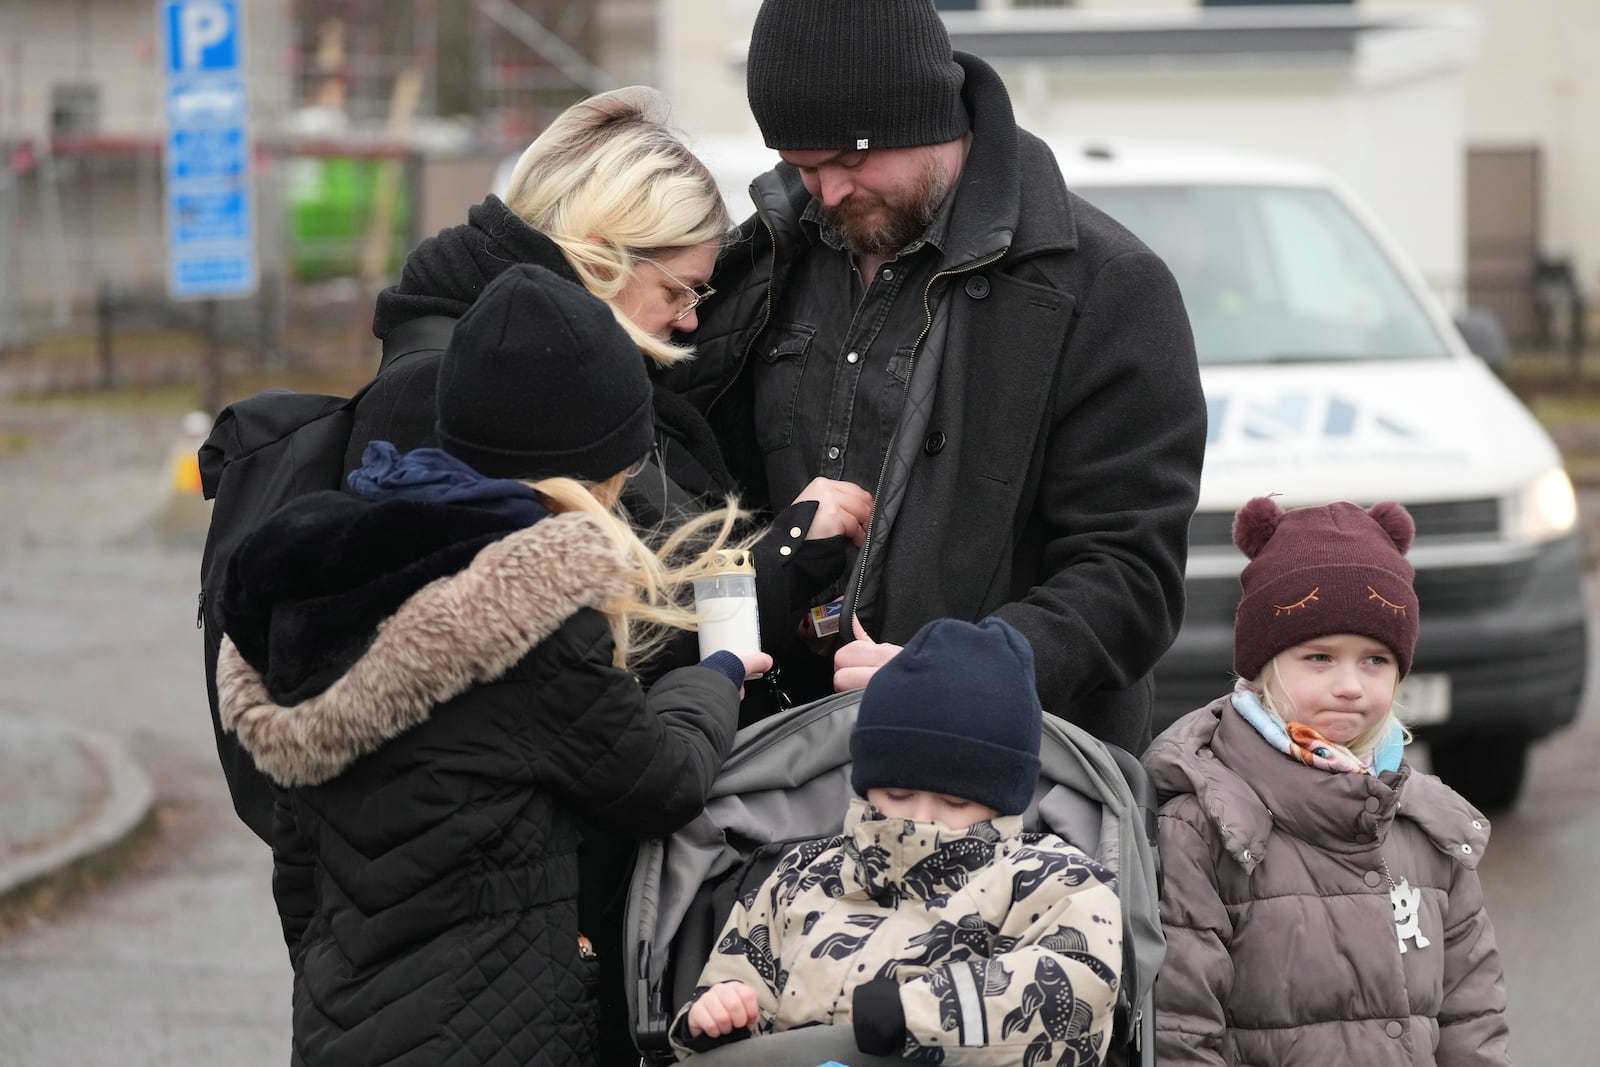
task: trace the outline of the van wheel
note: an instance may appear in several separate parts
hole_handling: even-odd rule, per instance
[[[1524,783],[1530,740],[1522,735],[1481,735],[1457,741],[1438,741],[1428,744],[1432,769],[1442,780],[1464,796],[1473,805],[1486,812],[1508,809],[1515,803]]]

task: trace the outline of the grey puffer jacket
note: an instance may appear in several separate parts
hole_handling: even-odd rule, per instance
[[[1191,1064],[1287,1067],[1357,1062],[1366,1067],[1485,1067],[1509,1064],[1503,972],[1476,871],[1489,835],[1488,820],[1440,780],[1408,766],[1378,776],[1335,774],[1301,764],[1270,747],[1224,696],[1178,721],[1153,742],[1143,761],[1165,800],[1160,813],[1160,848],[1165,874],[1162,909],[1168,952],[1156,983],[1157,1061],[1164,1066]],[[1418,936],[1400,942],[1389,878],[1420,893]]]

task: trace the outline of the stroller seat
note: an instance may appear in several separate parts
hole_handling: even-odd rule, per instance
[[[741,729],[700,816],[676,835],[642,843],[630,886],[625,935],[635,947],[624,963],[636,1043],[650,1065],[676,1062],[666,1040],[675,1012],[693,995],[700,973],[739,894],[765,877],[790,844],[840,834],[851,790],[849,742],[861,694],[859,690],[825,698]],[[1153,1025],[1150,990],[1163,953],[1154,844],[1155,796],[1135,758],[1113,750],[1074,725],[1046,715],[1042,732],[1040,780],[1024,817],[1025,829],[1056,833],[1115,873],[1123,912],[1123,968],[1108,1064],[1153,1064]],[[882,1067],[907,1062],[897,1057],[870,1056],[857,1050],[848,1026],[812,1026],[735,1041],[692,1058],[700,1066],[818,1067],[832,1059],[853,1067]]]

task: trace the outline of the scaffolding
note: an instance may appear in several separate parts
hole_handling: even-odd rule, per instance
[[[463,19],[461,5],[425,0],[318,0],[290,5],[289,20],[296,30],[293,60],[297,97],[311,105],[344,114],[356,127],[385,123],[392,115],[392,101],[410,78],[422,83],[416,100],[417,114],[470,120],[479,136],[507,143],[524,141],[575,99],[614,86],[613,78],[600,66],[608,44],[601,29],[608,24],[608,5],[560,0],[472,0]]]
[[[472,155],[495,161],[525,145],[561,108],[586,95],[629,81],[649,80],[653,66],[654,0],[250,0],[244,10],[257,183],[262,296],[224,309],[224,320],[235,332],[270,337],[279,329],[252,323],[288,316],[307,295],[324,296],[331,276],[343,273],[359,281],[358,306],[417,237],[417,205],[424,199],[425,160]],[[163,101],[155,5],[114,0],[0,0],[0,289],[0,354],[52,333],[93,332],[107,305],[144,309],[152,318],[181,321],[194,314],[166,299],[162,177]],[[313,187],[348,198],[364,217],[333,232],[315,233],[332,215],[310,210],[301,194]]]

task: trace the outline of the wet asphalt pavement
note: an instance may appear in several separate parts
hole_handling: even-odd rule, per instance
[[[194,500],[173,500],[169,463],[180,443],[177,416],[22,410],[0,403],[0,708],[25,717],[56,717],[112,735],[126,745],[156,785],[155,827],[113,875],[0,930],[0,1064],[33,1067],[279,1067],[287,1061],[290,975],[270,895],[270,856],[233,815],[216,760],[201,679],[200,636],[194,626],[199,550]],[[1592,904],[1600,873],[1600,715],[1591,696],[1579,725],[1535,749],[1527,793],[1516,810],[1498,818],[1482,875],[1506,964],[1516,1062],[1540,1067],[1593,1065],[1600,1024],[1592,999],[1600,983],[1600,912]],[[59,781],[35,785],[39,805],[65,794]],[[1585,494],[1585,515],[1600,518],[1600,498]],[[1592,576],[1588,590],[1600,618],[1600,589]]]

